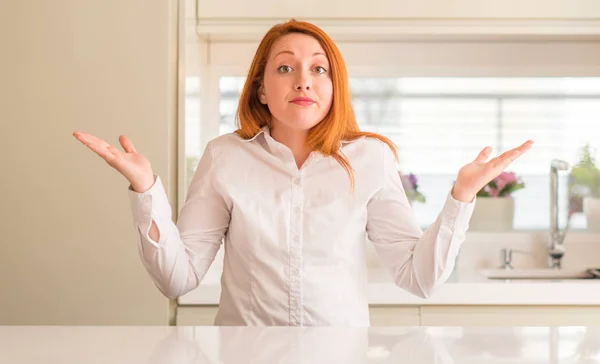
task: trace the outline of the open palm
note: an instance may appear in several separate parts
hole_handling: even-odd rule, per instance
[[[122,174],[131,184],[136,191],[145,190],[152,186],[154,178],[152,168],[148,159],[142,154],[137,152],[131,141],[124,135],[119,136],[119,141],[124,151],[115,148],[105,141],[90,134],[82,132],[74,132],[73,134],[77,139],[102,158],[112,167]]]
[[[512,162],[530,149],[534,141],[529,140],[520,146],[507,151],[496,157],[488,161],[492,148],[488,146],[483,149],[474,161],[465,165],[459,170],[456,184],[460,186],[462,190],[467,191],[467,195],[474,196],[482,188],[506,169]]]

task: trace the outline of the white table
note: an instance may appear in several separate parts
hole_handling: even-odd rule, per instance
[[[270,327],[266,328],[246,327],[85,327],[54,326],[40,327],[5,326],[0,328],[0,363],[129,363],[226,364],[271,363],[345,363],[349,364],[380,363],[443,364],[452,363],[562,363],[600,363],[600,327],[406,327],[364,328]]]

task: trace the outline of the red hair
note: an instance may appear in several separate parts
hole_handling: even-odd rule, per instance
[[[318,151],[327,156],[332,156],[348,173],[353,188],[354,184],[353,169],[348,161],[339,151],[342,140],[354,140],[364,136],[378,139],[388,145],[396,155],[396,147],[392,141],[381,135],[374,133],[360,131],[355,116],[351,103],[346,66],[341,53],[331,38],[321,29],[312,23],[292,20],[273,26],[265,35],[259,45],[251,65],[240,97],[236,115],[236,119],[239,129],[235,132],[242,138],[249,139],[255,136],[263,126],[270,125],[271,115],[267,105],[260,103],[258,92],[263,82],[264,72],[271,48],[277,39],[291,33],[299,33],[311,36],[321,43],[330,64],[330,71],[333,87],[332,103],[329,112],[322,121],[309,130],[307,141],[312,150]]]

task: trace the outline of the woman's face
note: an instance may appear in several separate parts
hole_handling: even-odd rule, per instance
[[[307,131],[322,121],[329,111],[332,101],[333,89],[328,60],[323,49],[318,41],[311,36],[299,33],[292,33],[281,37],[274,43],[270,51],[264,72],[263,85],[259,91],[259,96],[261,103],[268,105],[272,118],[272,127],[300,131]]]

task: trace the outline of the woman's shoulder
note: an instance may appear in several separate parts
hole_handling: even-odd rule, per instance
[[[393,155],[394,152],[387,143],[380,139],[374,136],[369,135],[365,135],[358,138],[352,141],[346,143],[345,146],[351,146],[357,149],[361,150],[361,152],[366,153],[370,155],[377,155],[381,156],[383,154],[392,153]]]
[[[217,152],[221,153],[226,152],[239,150],[243,143],[245,141],[234,132],[221,135],[212,139],[208,142],[208,146],[213,152]]]

